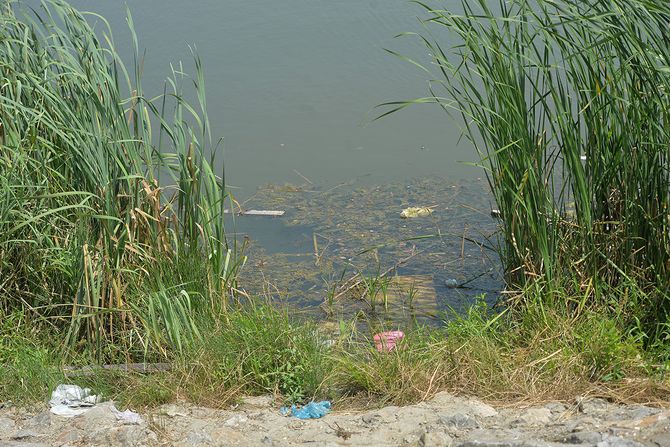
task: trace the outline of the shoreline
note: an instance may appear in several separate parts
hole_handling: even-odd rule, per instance
[[[607,447],[666,447],[670,439],[670,410],[640,405],[616,405],[599,398],[577,398],[570,404],[555,402],[521,408],[495,408],[478,400],[442,392],[421,403],[401,407],[395,406],[359,411],[337,409],[320,419],[304,420],[282,416],[273,398],[269,395],[244,398],[232,408],[220,410],[180,403],[167,404],[142,413],[141,423],[127,425],[117,420],[111,410],[112,402],[98,404],[83,415],[68,419],[51,414],[48,410],[37,414],[8,409],[0,409],[0,444],[6,446],[53,446],[100,445],[124,447],[129,446],[299,446],[338,446],[475,447],[556,447],[572,445]]]

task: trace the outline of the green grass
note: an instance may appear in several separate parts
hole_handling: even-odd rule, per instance
[[[466,315],[454,315],[443,329],[418,329],[410,332],[404,341],[403,348],[390,354],[380,354],[369,349],[369,341],[356,349],[347,349],[337,353],[335,359],[337,366],[334,383],[349,394],[366,393],[384,403],[405,404],[423,400],[444,389],[458,394],[473,395],[495,402],[545,401],[554,399],[568,401],[581,393],[593,393],[617,400],[635,400],[635,393],[640,400],[667,400],[669,389],[660,369],[651,366],[653,357],[645,352],[639,339],[624,332],[621,323],[601,312],[587,311],[580,315],[570,314],[563,309],[552,308],[539,312],[540,306],[524,306],[503,314],[493,313],[483,301],[469,309]],[[625,390],[625,384],[632,386]]]
[[[3,379],[0,383],[0,401],[4,402],[11,401],[17,404],[26,406],[38,402],[47,400],[52,390],[63,381],[64,377],[58,355],[58,351],[45,333],[36,331],[19,312],[7,315],[0,312],[0,375]]]
[[[208,399],[211,404],[220,405],[221,396],[240,394],[275,394],[290,402],[300,402],[326,392],[321,386],[328,369],[329,355],[315,324],[308,321],[291,322],[286,310],[276,309],[267,304],[257,303],[231,313],[227,322],[220,327],[187,359],[186,371],[197,389],[204,384],[211,384],[212,389],[205,388],[197,393],[196,397]],[[214,393],[217,388],[220,392]]]
[[[170,371],[148,374],[106,371],[90,376],[65,376],[60,364],[54,361],[57,344],[22,328],[21,336],[10,337],[0,348],[3,382],[0,386],[0,401],[11,400],[21,406],[44,402],[57,383],[75,383],[132,408],[152,407],[180,399],[201,405],[224,407],[247,395],[272,394],[280,402],[293,403],[325,398],[334,400],[339,407],[414,403],[428,398],[441,391],[477,396],[489,401],[506,403],[557,400],[569,402],[580,394],[598,395],[615,401],[657,403],[670,401],[670,385],[665,375],[666,366],[657,356],[643,348],[640,338],[624,330],[622,322],[601,311],[586,309],[580,313],[568,312],[563,308],[522,305],[503,313],[492,312],[482,301],[472,306],[465,315],[454,315],[444,328],[417,328],[407,331],[400,348],[390,353],[377,353],[370,334],[347,322],[342,322],[339,336],[330,344],[324,343],[328,337],[312,323],[290,319],[286,310],[260,303],[228,311],[229,321],[216,326],[200,325],[208,336],[189,345],[182,355],[174,357]],[[4,328],[16,328],[14,318],[10,316]]]

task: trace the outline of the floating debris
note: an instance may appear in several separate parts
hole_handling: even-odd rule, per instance
[[[263,216],[280,217],[284,215],[286,211],[280,210],[255,210],[241,210],[235,214],[242,216],[254,215],[259,216]],[[228,214],[232,213],[227,208],[224,213]]]
[[[445,280],[445,286],[448,288],[457,288],[459,285],[457,280],[455,279],[449,279]]]
[[[373,300],[378,305],[383,306],[385,315],[398,321],[406,320],[409,315],[414,314],[418,308],[421,314],[434,317],[439,315],[439,309],[436,290],[434,286],[433,276],[428,274],[417,274],[413,275],[398,275],[384,279],[388,282],[385,287],[381,287],[373,292],[373,296],[368,296],[368,300]]]
[[[497,258],[482,250],[482,244],[497,237],[497,221],[486,216],[491,209],[493,200],[484,181],[460,180],[455,184],[444,178],[426,177],[403,183],[372,185],[341,184],[321,192],[287,194],[271,186],[260,190],[245,204],[247,209],[268,210],[287,210],[286,215],[271,230],[282,231],[281,236],[262,241],[273,217],[239,218],[240,231],[254,241],[245,253],[250,259],[242,273],[244,282],[249,291],[260,294],[269,293],[308,315],[337,322],[355,319],[359,325],[371,325],[371,335],[390,328],[418,324],[441,325],[449,309],[462,310],[482,292],[488,292],[487,299],[493,302],[502,283],[494,274],[484,277],[470,289],[463,288],[465,280],[500,264]],[[434,212],[427,217],[408,220],[399,218],[400,211],[409,206],[426,207]],[[445,279],[458,278],[458,289],[446,289]],[[323,339],[339,341],[339,337],[326,332]],[[470,236],[464,238],[464,228],[468,229]],[[250,228],[243,227],[249,221]]]
[[[430,207],[410,207],[403,210],[400,215],[401,218],[406,218],[425,217],[429,216],[433,213],[433,209]]]
[[[433,276],[428,274],[416,274],[414,275],[397,275],[389,278],[389,283],[387,291],[387,301],[391,302],[400,303],[410,300],[415,304],[420,303],[424,306],[429,306],[432,310],[436,310],[436,291],[433,284]],[[381,294],[378,290],[377,294]]]

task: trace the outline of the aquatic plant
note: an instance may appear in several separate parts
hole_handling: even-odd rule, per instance
[[[212,144],[206,109],[204,77],[201,61],[194,52],[195,78],[187,77],[181,64],[174,66],[161,94],[150,99],[142,88],[142,59],[130,14],[127,19],[134,49],[134,64],[127,68],[114,47],[112,32],[104,17],[78,11],[59,0],[43,2],[38,11],[19,1],[9,0],[0,5],[0,306],[5,312],[24,311],[25,318],[62,327],[66,347],[74,347],[82,340],[101,357],[108,343],[145,353],[155,333],[167,331],[167,338],[179,349],[182,341],[198,336],[191,321],[198,310],[223,311],[242,259],[226,239],[223,215],[227,193],[222,172],[215,173],[217,145]],[[184,100],[186,92],[195,97],[194,105]]]
[[[567,296],[588,296],[586,305],[605,304],[626,317],[629,324],[647,332],[651,341],[666,333],[670,301],[666,293],[670,284],[670,254],[668,212],[670,201],[668,148],[670,140],[670,36],[667,25],[670,19],[670,4],[662,0],[521,0],[499,1],[476,0],[443,7],[439,2],[417,2],[428,12],[424,22],[430,34],[422,37],[438,73],[431,82],[430,97],[413,102],[436,102],[451,114],[461,116],[465,134],[478,150],[501,214],[501,252],[510,287],[521,289],[533,283],[545,302]],[[440,43],[441,32],[457,37],[458,44],[448,48]],[[392,111],[410,103],[391,103]],[[571,309],[584,309],[579,303],[572,303]]]

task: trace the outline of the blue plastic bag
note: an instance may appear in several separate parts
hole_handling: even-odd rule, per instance
[[[311,402],[299,409],[293,404],[290,409],[287,407],[282,407],[280,410],[281,414],[285,416],[291,415],[300,419],[315,419],[320,418],[327,414],[331,410],[331,405],[330,401],[323,401],[319,402]]]

